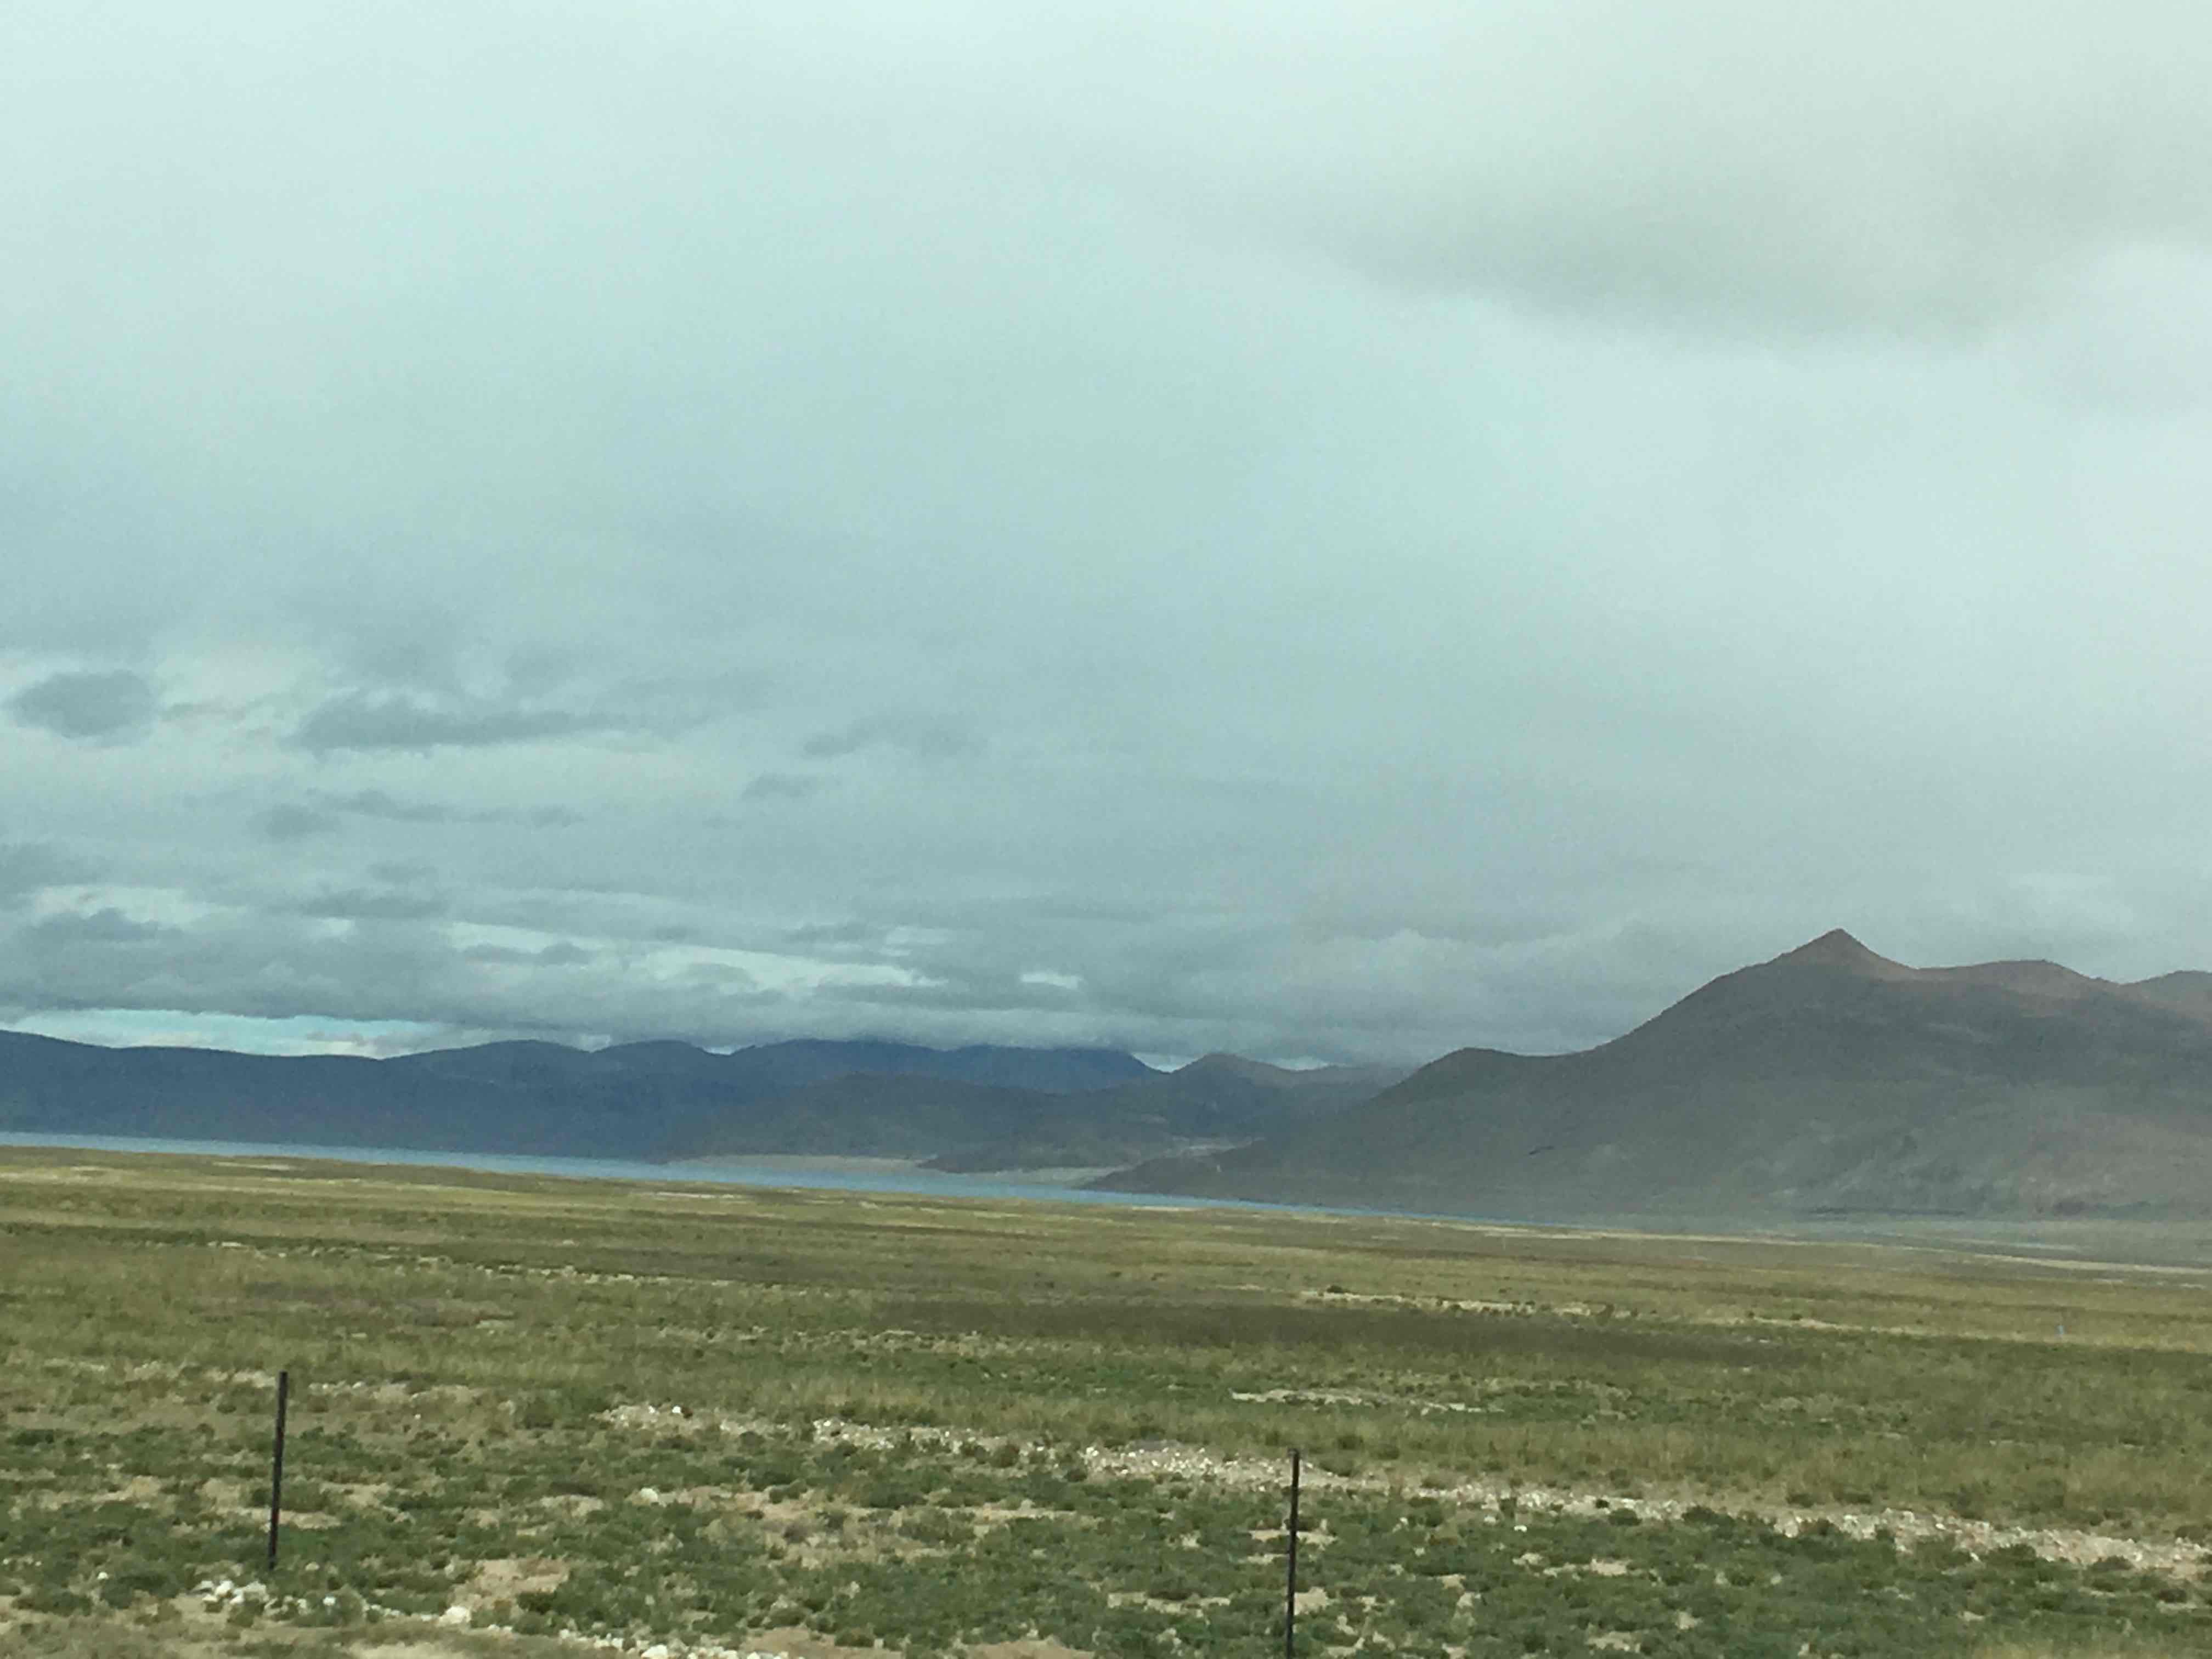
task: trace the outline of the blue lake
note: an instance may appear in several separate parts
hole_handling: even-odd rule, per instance
[[[1069,1186],[941,1173],[908,1167],[847,1167],[839,1162],[781,1158],[751,1163],[662,1164],[648,1162],[410,1149],[0,1132],[0,1146],[39,1146],[142,1153],[166,1153],[236,1158],[303,1159],[357,1164],[455,1168],[485,1172],[638,1182],[793,1188],[969,1198],[1023,1199],[1103,1205],[1267,1209],[1287,1207],[1232,1200],[1093,1191]]]

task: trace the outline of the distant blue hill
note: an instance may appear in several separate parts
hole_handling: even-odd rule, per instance
[[[1126,1164],[1190,1146],[1237,1144],[1364,1098],[1403,1075],[1402,1069],[1291,1072],[1222,1055],[1164,1073],[1118,1050],[977,1046],[946,1050],[884,1042],[787,1041],[720,1054],[678,1042],[635,1042],[590,1052],[546,1042],[507,1042],[380,1060],[348,1056],[276,1057],[171,1046],[112,1048],[0,1031],[0,1131],[667,1160],[767,1155],[866,1155],[931,1159],[960,1170]]]
[[[688,1157],[705,1146],[744,1142],[749,1151],[854,1151],[853,1127],[768,1110],[769,1103],[803,1089],[860,1075],[969,1087],[987,1097],[1015,1092],[1031,1117],[1049,1112],[1063,1097],[1161,1076],[1128,1054],[1109,1050],[972,1047],[948,1051],[883,1042],[796,1041],[766,1044],[722,1055],[677,1042],[636,1042],[591,1052],[541,1041],[502,1042],[380,1060],[347,1056],[279,1057],[176,1047],[108,1048],[0,1031],[0,1128],[12,1132],[250,1140],[634,1158]],[[891,1119],[890,1154],[925,1156],[972,1140],[958,1103],[940,1095],[915,1099],[908,1112],[895,1097],[875,1102],[876,1115]],[[1006,1127],[1008,1103],[994,1099],[981,1133]],[[780,1123],[781,1143],[771,1148],[749,1124]]]

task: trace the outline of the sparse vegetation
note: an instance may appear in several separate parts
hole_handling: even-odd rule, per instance
[[[2212,1314],[2197,1273],[2087,1272],[1950,1252],[1527,1232],[1408,1221],[969,1203],[9,1150],[0,1156],[0,1653],[341,1652],[435,1619],[441,1644],[556,1650],[561,1633],[744,1650],[774,1631],[921,1656],[1032,1636],[1098,1654],[1262,1652],[1280,1641],[1281,1450],[1307,1449],[1306,1650],[1691,1655],[2212,1652],[2212,1613],[2179,1534],[2211,1544]],[[279,1365],[295,1376],[284,1558],[258,1595],[271,1380]]]

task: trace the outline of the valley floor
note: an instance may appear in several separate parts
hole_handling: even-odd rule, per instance
[[[2212,1653],[2212,1301],[2203,1238],[2182,1231],[1920,1229],[1911,1239],[1759,1239],[1223,1211],[1146,1210],[215,1160],[7,1148],[0,1164],[0,1656],[512,1655],[976,1654],[993,1659],[1279,1650],[1287,1452],[1304,1452],[1299,1652],[1646,1654]],[[282,1559],[263,1569],[273,1380],[292,1378]]]

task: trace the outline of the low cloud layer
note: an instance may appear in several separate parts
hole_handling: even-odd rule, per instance
[[[78,9],[31,0],[0,70],[0,219],[40,256],[0,271],[0,535],[14,579],[0,617],[0,1019],[88,1033],[377,1048],[502,1032],[737,1042],[811,1033],[1415,1060],[1468,1042],[1547,1050],[1604,1040],[1717,973],[1842,925],[1911,962],[2043,955],[2124,978],[2212,963],[2203,459],[2212,449],[2212,25],[2179,4],[1405,6],[657,8],[556,3],[530,26],[468,3],[325,16],[258,3],[85,29]]]
[[[599,723],[588,715],[556,709],[439,707],[426,701],[400,694],[370,696],[354,694],[334,698],[313,709],[291,736],[294,745],[321,756],[340,751],[397,750],[425,753],[444,748],[477,748],[568,738],[595,730]]]

